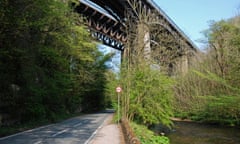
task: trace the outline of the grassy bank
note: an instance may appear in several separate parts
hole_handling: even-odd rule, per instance
[[[170,143],[169,139],[165,136],[160,136],[156,135],[153,131],[149,130],[146,126],[140,125],[137,124],[132,122],[131,125],[132,128],[134,132],[141,142],[143,144],[170,144]]]

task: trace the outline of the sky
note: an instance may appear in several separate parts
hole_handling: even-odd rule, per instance
[[[203,49],[204,45],[198,41],[204,39],[204,37],[202,33],[201,32],[209,28],[209,22],[213,20],[214,21],[226,20],[240,14],[240,0],[153,0],[174,22],[196,45],[198,48]]]

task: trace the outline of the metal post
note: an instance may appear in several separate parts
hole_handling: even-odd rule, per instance
[[[120,95],[119,97],[120,93],[118,91],[118,123],[119,125],[120,112]]]
[[[117,122],[119,125],[120,112],[120,93],[122,90],[120,86],[119,85],[116,89],[116,91],[118,94],[118,113]]]

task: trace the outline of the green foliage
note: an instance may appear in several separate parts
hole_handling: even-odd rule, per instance
[[[196,116],[192,119],[199,120],[205,122],[212,123],[216,123],[234,126],[235,125],[239,125],[240,123],[240,107],[238,103],[240,102],[240,97],[232,96],[217,96],[219,97],[213,96],[205,96],[200,98],[203,99],[204,99],[205,102],[201,109],[198,109],[195,114]]]
[[[210,81],[224,87],[225,89],[223,90],[227,90],[226,89],[230,91],[230,90],[236,93],[239,93],[240,92],[239,89],[232,86],[228,83],[228,81],[209,71],[206,71],[205,74],[195,70],[192,71],[198,76],[202,78],[208,80],[206,81]]]
[[[201,55],[201,61],[195,64],[191,71],[188,72],[188,74],[181,78],[177,78],[177,82],[175,86],[175,100],[174,109],[176,115],[185,118],[189,118],[206,122],[222,124],[233,125],[239,125],[239,118],[240,118],[238,105],[239,101],[239,95],[240,85],[239,76],[240,52],[239,46],[240,42],[239,35],[240,30],[239,27],[239,17],[236,17],[227,21],[222,20],[222,21],[212,23],[209,30],[207,31],[207,35],[209,46],[205,54]]]
[[[103,92],[106,79],[104,74],[106,69],[105,63],[109,58],[109,56],[103,56],[98,50],[89,33],[83,25],[82,19],[76,14],[73,11],[69,6],[70,1],[42,0],[24,0],[18,1],[2,0],[0,4],[0,72],[0,114],[6,114],[10,117],[18,122],[24,122],[44,119],[53,120],[53,121],[62,115],[69,113],[79,112],[83,110],[88,111],[100,109],[105,105]]]
[[[143,144],[170,144],[170,142],[168,138],[164,136],[159,136],[155,135],[153,131],[149,130],[146,126],[139,125],[135,123],[131,123],[131,127],[132,127],[134,132],[141,142]]]
[[[109,71],[105,73],[106,76],[105,77],[107,78],[107,82],[105,88],[105,94],[104,92],[105,98],[105,103],[108,105],[105,105],[109,108],[115,108],[113,109],[117,110],[117,105],[118,99],[116,91],[116,88],[119,84],[119,80],[117,78],[117,74],[111,71]]]
[[[173,80],[167,76],[163,74],[165,67],[158,63],[161,61],[159,57],[155,56],[155,52],[158,54],[159,53],[155,51],[152,52],[149,32],[153,31],[154,35],[161,34],[153,30],[154,28],[149,18],[152,15],[145,15],[139,11],[140,19],[136,23],[129,21],[127,25],[129,27],[128,36],[128,42],[126,45],[123,56],[125,56],[121,65],[121,73],[119,77],[119,85],[123,88],[123,92],[121,94],[121,110],[123,118],[126,118],[131,121],[134,121],[147,126],[162,123],[162,124],[170,127],[172,123],[170,119],[172,115],[172,106],[173,94],[172,92]],[[145,10],[140,7],[139,10],[143,10],[142,12]],[[166,36],[163,41],[167,39],[168,36]],[[156,58],[159,58],[157,63],[156,62]],[[155,67],[161,67],[161,70],[157,68]]]
[[[172,90],[173,80],[165,75],[160,73],[159,71],[153,70],[149,66],[144,67],[132,67],[130,71],[122,71],[122,75],[120,81],[122,84],[123,90],[121,98],[122,102],[123,111],[126,110],[126,116],[130,119],[146,125],[161,123],[168,126],[172,126],[171,125],[170,117],[172,116],[172,106],[171,108],[172,100]]]
[[[239,93],[239,89],[230,85],[230,84],[220,77],[212,73],[208,72],[204,74],[198,71],[194,71],[193,75],[196,77],[190,79],[186,79],[186,81],[180,86],[177,88],[183,87],[184,85],[189,87],[190,91],[180,91],[186,96],[180,96],[176,97],[175,108],[176,117],[177,116],[184,118],[188,118],[205,122],[222,124],[233,125],[239,125],[239,108],[238,104],[240,101],[238,93]],[[188,84],[189,80],[192,83],[196,83],[189,86]],[[209,94],[213,94],[213,96],[208,96]],[[231,96],[227,94],[235,94]],[[216,88],[210,88],[214,86]]]
[[[159,122],[160,122],[166,125],[170,125],[171,123],[169,121],[171,114],[171,95],[172,97],[171,88],[171,82],[170,78],[160,74],[158,71],[152,71],[149,69],[145,71],[141,70],[136,70],[136,74],[132,81],[134,82],[131,94],[132,103],[130,106],[130,112],[133,111],[136,115],[135,117],[137,121],[141,121],[146,124],[155,124]]]

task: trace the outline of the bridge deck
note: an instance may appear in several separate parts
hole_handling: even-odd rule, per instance
[[[138,1],[132,0],[80,0],[80,7],[77,8],[77,11],[88,17],[88,19],[90,22],[89,26],[98,32],[96,34],[98,38],[99,39],[103,40],[103,42],[118,49],[123,50],[124,48],[124,43],[127,39],[125,38],[127,37],[125,29],[125,23],[127,19],[126,17],[126,13],[127,9],[132,11],[134,14],[134,10],[133,10],[129,1],[134,1],[138,3],[139,5],[143,5],[144,7],[145,8],[151,11],[154,11],[158,13],[157,17],[167,22],[168,27],[178,35],[189,47],[195,51],[197,51],[197,47],[196,46],[189,38],[164,12],[153,0],[136,0]]]

